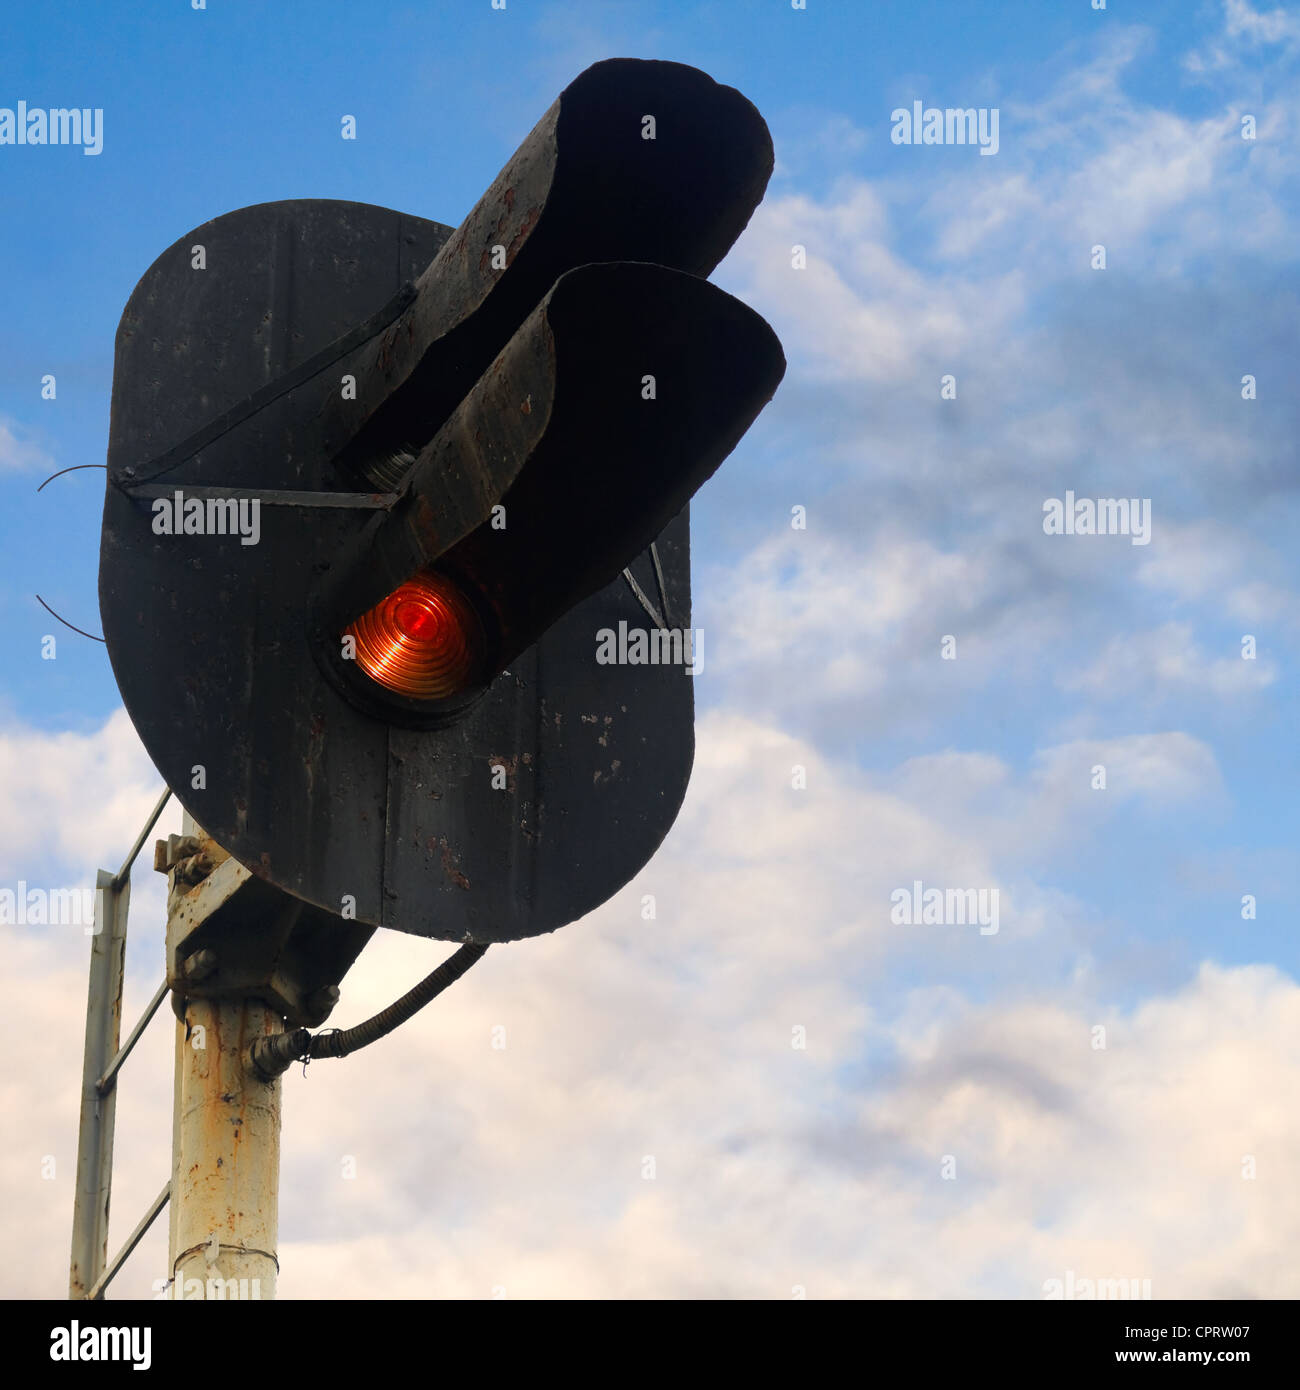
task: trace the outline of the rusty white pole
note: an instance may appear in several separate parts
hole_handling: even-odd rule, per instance
[[[246,1064],[248,1049],[254,1038],[282,1032],[282,1020],[269,1006],[257,999],[221,1000],[197,998],[186,1001],[184,1020],[177,1023],[170,1245],[171,1298],[176,1299],[270,1299],[276,1293],[281,1105],[281,1081],[261,1081]],[[202,835],[186,814],[183,834]],[[169,914],[169,933],[173,930],[174,914]]]

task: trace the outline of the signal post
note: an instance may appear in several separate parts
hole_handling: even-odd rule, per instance
[[[182,834],[157,843],[154,868],[168,873],[167,967],[176,1028],[169,1250],[170,1291],[173,1299],[269,1299],[275,1297],[278,1271],[278,1204],[282,1081],[253,1062],[254,1041],[282,1036],[286,1023],[315,1026],[322,1024],[340,995],[336,983],[369,937],[370,929],[324,921],[258,880],[201,831],[186,812]]]
[[[202,997],[203,980],[217,974],[216,950],[207,946],[186,960],[181,948],[195,921],[193,911],[178,911],[187,895],[226,857],[211,841],[206,842],[187,812],[179,841],[159,843],[155,867],[169,872],[167,960],[183,962],[172,985],[176,1021],[172,1164],[168,1268],[171,1297],[176,1300],[220,1298],[269,1299],[275,1296],[278,1271],[278,1199],[281,1114],[281,1079],[262,1080],[246,1062],[252,1037],[281,1033],[284,1024],[274,1007],[257,997],[229,998]]]
[[[185,1021],[177,1021],[171,1216],[168,1260],[173,1299],[271,1299],[276,1293],[281,1109],[281,1077],[265,1082],[246,1063],[252,1038],[281,1033],[283,1024],[272,1008],[259,1000],[221,1001],[195,998],[187,1002]],[[205,1045],[196,1048],[191,1043],[201,1035]]]

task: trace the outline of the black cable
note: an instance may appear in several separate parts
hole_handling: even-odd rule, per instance
[[[263,1080],[270,1081],[285,1071],[294,1061],[345,1056],[384,1037],[412,1017],[461,976],[484,955],[488,947],[482,944],[466,944],[444,961],[409,992],[380,1013],[353,1028],[312,1035],[306,1027],[255,1040],[248,1055],[251,1065]]]

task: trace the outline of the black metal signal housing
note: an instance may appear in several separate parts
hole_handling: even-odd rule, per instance
[[[777,387],[785,366],[777,338],[757,314],[703,280],[745,225],[772,171],[772,147],[761,117],[741,95],[680,64],[615,60],[593,66],[563,92],[459,229],[366,204],[303,199],[244,208],[198,227],[164,252],[130,296],[117,337],[100,574],[103,629],[123,698],[146,748],[182,803],[221,845],[266,882],[321,910],[364,923],[452,941],[496,942],[537,935],[576,919],[623,887],[660,845],[683,799],[693,755],[692,677],[682,664],[600,664],[597,635],[609,628],[690,628],[689,499],[736,444]]]

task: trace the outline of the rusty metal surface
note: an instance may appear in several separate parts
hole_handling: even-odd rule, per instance
[[[375,927],[325,913],[259,879],[233,857],[227,856],[204,837],[199,852],[173,863],[167,942],[167,978],[172,990],[173,1010],[182,1018],[188,1001],[195,998],[236,1000],[256,997],[274,1008],[292,1026],[318,1027],[326,1021],[339,996],[336,988],[372,935]],[[175,882],[178,876],[207,857],[197,883]]]
[[[276,1011],[255,1001],[190,1000],[183,1023],[178,1023],[176,1125],[173,1154],[171,1248],[172,1298],[181,1299],[231,1298],[268,1299],[276,1296],[281,1083],[260,1081],[243,1063],[254,1037],[271,1036],[282,1030]]]

